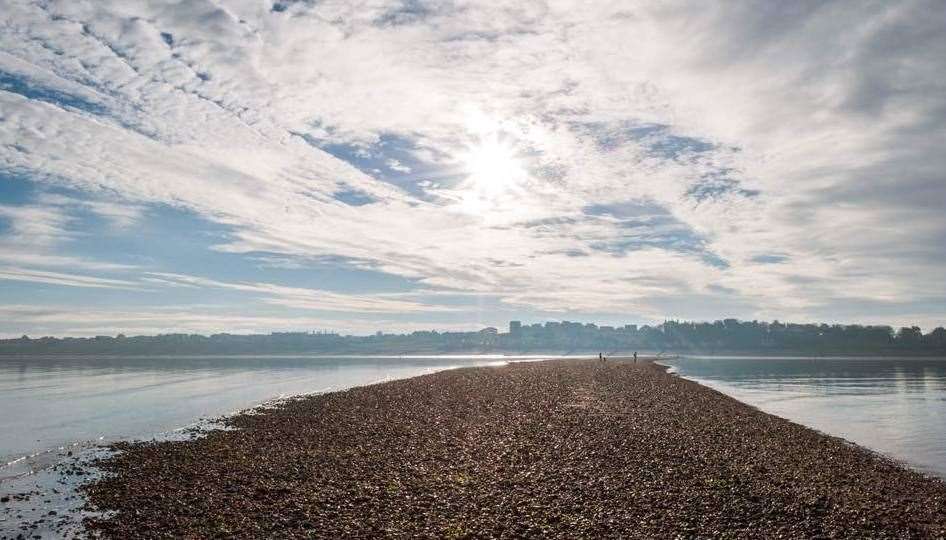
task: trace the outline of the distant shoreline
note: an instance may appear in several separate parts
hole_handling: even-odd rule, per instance
[[[324,354],[328,355],[473,354],[574,354],[584,350],[596,356],[600,352],[608,355],[629,354],[633,352],[724,355],[793,355],[816,356],[850,355],[917,356],[946,356],[946,328],[938,327],[926,333],[916,326],[897,329],[886,325],[853,325],[744,321],[724,319],[711,322],[666,321],[656,326],[629,324],[615,326],[565,321],[525,324],[520,321],[509,321],[508,333],[491,326],[475,331],[448,331],[426,330],[400,334],[344,335],[329,331],[305,331],[246,334],[217,333],[206,335],[187,333],[166,333],[154,335],[102,335],[91,337],[53,337],[0,339],[0,353],[59,354],[126,354],[130,355],[181,354]]]
[[[567,356],[572,357],[597,356],[600,351],[533,350],[525,351],[499,350],[439,351],[412,350],[392,353],[379,351],[356,352],[348,351],[331,352],[319,351],[266,351],[204,352],[141,352],[47,351],[33,351],[25,352],[0,350],[0,358],[40,356],[49,357],[114,357],[145,358],[168,357],[251,357],[255,356],[278,357],[295,357],[300,356],[334,358],[371,358],[410,357],[489,356],[506,357],[529,356],[541,357],[548,356]],[[946,358],[946,351],[834,351],[819,353],[808,351],[773,351],[769,350],[753,351],[740,350],[728,351],[712,351],[670,350],[664,352],[665,357],[687,357],[804,358],[876,358],[880,359],[897,358]],[[622,351],[606,353],[610,357],[628,358],[634,353],[656,357],[654,352],[642,349],[637,351]]]
[[[610,361],[580,360],[511,363],[504,367],[465,368],[292,400],[276,408],[226,419],[237,431],[218,431],[193,441],[119,444],[120,454],[101,463],[114,474],[87,487],[91,502],[101,509],[119,511],[114,517],[90,520],[91,528],[113,537],[140,537],[157,531],[174,536],[407,535],[575,535],[596,537],[743,534],[766,536],[941,536],[946,533],[946,485],[865,449],[768,414],[646,362],[634,363],[612,357]]]

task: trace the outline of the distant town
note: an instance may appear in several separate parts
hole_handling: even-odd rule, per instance
[[[946,355],[946,331],[941,326],[925,334],[919,327],[806,324],[748,321],[726,319],[713,322],[690,322],[668,321],[661,324],[613,326],[564,321],[527,324],[512,320],[505,332],[493,327],[469,332],[416,331],[408,334],[391,334],[380,332],[367,336],[342,335],[331,332],[279,332],[268,334],[165,334],[153,336],[100,336],[85,338],[28,337],[0,340],[0,354],[130,354],[134,355],[177,354],[391,354],[503,353],[507,354],[558,353],[563,354],[596,353],[614,354],[635,351],[654,353],[749,354],[794,354],[817,355],[846,354],[881,355]]]

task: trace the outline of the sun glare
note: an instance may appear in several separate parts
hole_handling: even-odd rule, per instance
[[[465,167],[475,188],[487,195],[497,194],[516,183],[524,174],[523,167],[512,146],[496,137],[490,137],[482,140],[476,145],[470,148],[464,157]]]

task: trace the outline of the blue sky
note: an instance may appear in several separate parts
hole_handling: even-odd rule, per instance
[[[728,3],[711,7],[701,2],[627,3],[406,1],[33,2],[10,0],[0,16],[0,336],[332,329],[345,332],[475,329],[508,321],[577,320],[613,324],[724,318],[935,325],[945,324],[946,168],[946,28],[939,2]]]

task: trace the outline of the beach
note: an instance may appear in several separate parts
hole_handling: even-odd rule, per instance
[[[233,429],[213,431],[193,440],[118,444],[118,454],[98,464],[111,474],[84,487],[90,505],[106,514],[86,521],[90,532],[116,538],[237,536],[241,537],[626,537],[720,536],[754,538],[837,537],[941,537],[946,535],[946,483],[913,471],[871,451],[759,411],[715,391],[672,375],[652,362],[612,359],[515,363],[502,367],[464,368],[292,400],[278,406],[229,417],[225,422]]]

